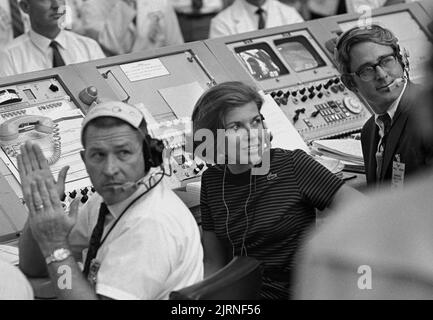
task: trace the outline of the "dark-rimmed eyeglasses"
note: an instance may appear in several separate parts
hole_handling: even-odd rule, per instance
[[[387,55],[380,58],[377,63],[373,64],[370,64],[362,67],[358,70],[352,73],[349,74],[354,75],[356,75],[362,80],[367,82],[372,80],[376,77],[377,67],[379,66],[383,69],[389,71],[396,66],[397,62],[397,58],[394,52],[391,54]]]

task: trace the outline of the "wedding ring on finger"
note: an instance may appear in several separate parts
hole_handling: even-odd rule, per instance
[[[44,205],[42,204],[38,204],[40,205],[35,205],[35,209],[39,211],[43,209],[44,207]]]

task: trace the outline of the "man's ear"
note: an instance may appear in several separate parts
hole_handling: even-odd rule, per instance
[[[85,163],[85,151],[83,150],[81,150],[80,153],[81,158],[84,163]]]
[[[24,13],[29,14],[29,5],[27,0],[21,0],[19,3],[19,5],[21,9]]]
[[[356,91],[357,90],[355,81],[354,80],[352,75],[345,74],[341,76],[341,80],[346,87],[350,90],[352,91]]]

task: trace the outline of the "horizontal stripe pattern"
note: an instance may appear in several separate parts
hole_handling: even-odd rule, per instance
[[[210,167],[203,175],[201,193],[201,216],[203,230],[214,232],[218,238],[222,242],[231,257],[233,250],[235,255],[240,255],[243,243],[245,244],[247,255],[255,258],[263,263],[265,274],[263,281],[262,298],[271,299],[289,299],[291,272],[294,268],[295,256],[307,230],[315,224],[315,208],[322,210],[330,204],[335,193],[344,183],[303,151],[299,150],[291,151],[280,149],[271,149],[270,175],[258,176],[251,176],[250,171],[239,175],[231,174],[229,170],[219,166]],[[227,204],[229,215],[223,201]],[[223,193],[223,179],[224,181],[224,196]]]

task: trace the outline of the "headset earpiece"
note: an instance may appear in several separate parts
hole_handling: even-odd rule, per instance
[[[272,142],[273,138],[272,132],[269,130],[265,122],[265,116],[264,118],[263,114],[260,114],[262,122],[263,128],[264,130],[265,128],[266,133],[269,137],[269,142]]]
[[[345,74],[341,75],[341,80],[342,82],[349,90],[354,91],[355,91],[356,87],[356,85],[354,81],[353,76],[348,74]]]
[[[409,53],[407,49],[403,47],[402,47],[397,43],[396,48],[397,46],[397,57],[407,77],[409,77],[410,66],[409,65]]]

